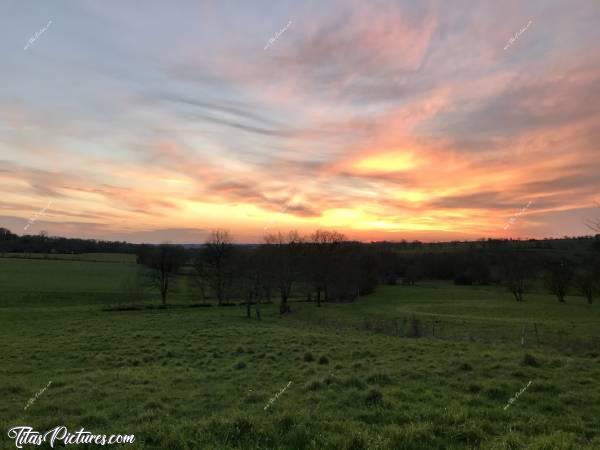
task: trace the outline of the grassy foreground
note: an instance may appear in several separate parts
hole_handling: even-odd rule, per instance
[[[136,265],[123,259],[100,262],[14,259],[0,258],[0,342],[3,350],[0,371],[0,448],[16,448],[6,431],[13,426],[28,425],[41,432],[63,424],[72,432],[83,427],[97,434],[136,434],[136,443],[123,448],[207,449],[465,449],[469,448],[600,449],[600,348],[593,347],[600,332],[598,305],[586,306],[581,298],[569,298],[561,305],[547,295],[533,294],[524,305],[513,302],[508,294],[496,288],[460,288],[436,282],[415,287],[385,287],[353,304],[316,306],[308,303],[292,302],[293,314],[280,319],[275,305],[263,307],[263,321],[246,320],[244,307],[175,308],[160,310],[105,312],[101,308],[114,300],[122,281],[136,272]],[[412,338],[389,335],[390,328],[365,325],[365,320],[383,324],[411,314],[420,319],[426,337]],[[522,325],[536,323],[542,342],[535,341],[529,332],[521,348]],[[184,282],[169,301],[185,304],[192,294]],[[50,380],[52,384],[24,411],[24,407]],[[505,411],[504,406],[531,380],[531,384]],[[436,320],[439,328],[435,337],[426,331]],[[570,345],[560,345],[554,336],[568,337]],[[289,384],[265,411],[264,406]]]

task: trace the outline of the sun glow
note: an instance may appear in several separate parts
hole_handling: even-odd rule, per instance
[[[387,172],[394,172],[405,171],[413,169],[417,166],[415,159],[411,153],[405,152],[394,151],[379,154],[367,157],[358,161],[354,166],[355,169],[362,171]]]

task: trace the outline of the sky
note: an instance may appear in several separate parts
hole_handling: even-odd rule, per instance
[[[36,234],[44,230],[51,235],[144,242],[202,243],[213,229],[228,229],[236,242],[260,242],[265,234],[294,229],[307,235],[318,229],[336,230],[356,240],[467,240],[485,238],[537,238],[593,234],[584,221],[600,215],[600,2],[594,0],[468,1],[425,0],[193,1],[38,1],[0,0],[0,225],[18,234]]]

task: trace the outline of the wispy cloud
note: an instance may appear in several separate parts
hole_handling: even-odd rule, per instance
[[[0,74],[0,183],[3,217],[27,221],[33,205],[55,199],[51,220],[43,224],[55,234],[129,236],[143,223],[144,238],[175,241],[201,236],[193,230],[227,227],[243,241],[258,241],[269,224],[309,231],[322,227],[336,227],[352,238],[371,239],[502,236],[507,219],[532,198],[536,205],[511,233],[529,237],[587,233],[581,216],[600,190],[597,144],[600,138],[600,59],[598,53],[600,10],[594,2],[506,4],[482,3],[462,8],[440,2],[378,1],[376,9],[362,1],[333,1],[316,10],[302,3],[280,5],[269,12],[269,24],[290,24],[269,43],[269,53],[255,50],[265,39],[264,15],[245,5],[234,12],[219,3],[189,3],[176,11],[154,2],[141,12],[137,6],[101,7],[89,2],[70,8],[53,4],[53,13],[62,19],[60,33],[52,34],[52,59],[31,69],[32,58],[7,56]],[[15,3],[14,19],[4,27],[7,39],[20,43],[31,18]],[[514,49],[503,51],[501,45],[529,20],[536,21],[513,40]],[[155,17],[161,17],[164,33],[157,37]],[[243,31],[223,34],[223,28]]]

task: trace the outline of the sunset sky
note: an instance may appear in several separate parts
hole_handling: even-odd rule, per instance
[[[257,242],[268,232],[295,229],[306,234],[318,229],[334,229],[359,240],[518,238],[592,234],[583,222],[600,214],[600,4],[597,0],[553,1],[201,1],[40,1],[2,0],[0,12],[0,225],[18,234],[36,234],[45,229],[51,235],[146,242],[202,243],[211,229],[228,228],[237,242]]]

